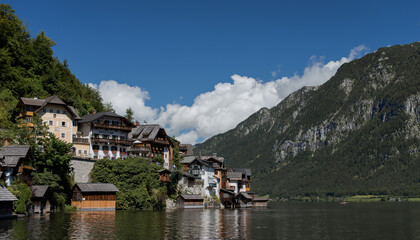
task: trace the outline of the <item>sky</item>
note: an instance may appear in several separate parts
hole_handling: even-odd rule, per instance
[[[44,31],[48,37],[56,43],[53,49],[55,56],[62,61],[66,58],[70,69],[81,82],[99,90],[104,101],[112,104],[117,113],[123,115],[129,106],[134,110],[134,118],[140,122],[157,123],[164,127],[169,136],[173,136],[185,143],[199,143],[212,136],[229,130],[263,107],[272,108],[293,92],[304,86],[320,85],[329,79],[343,63],[351,61],[379,48],[399,44],[406,44],[420,40],[420,1],[369,1],[248,1],[244,0],[184,1],[79,1],[15,0],[1,2],[11,5],[17,15],[26,25],[32,36]]]

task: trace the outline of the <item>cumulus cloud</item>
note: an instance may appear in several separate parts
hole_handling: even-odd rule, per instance
[[[272,107],[276,105],[291,93],[304,86],[313,86],[322,84],[334,75],[341,65],[354,59],[367,49],[362,45],[351,50],[349,56],[336,61],[322,62],[322,58],[312,59],[312,63],[305,68],[302,75],[296,74],[290,77],[282,77],[273,81],[265,82],[248,76],[232,75],[232,83],[218,83],[212,91],[198,95],[191,106],[176,104],[168,104],[159,110],[146,106],[145,101],[149,99],[148,93],[136,86],[132,87],[125,84],[120,84],[113,80],[103,81],[97,87],[105,102],[111,102],[118,113],[123,114],[129,105],[134,111],[136,120],[144,119],[150,122],[158,123],[165,127],[168,134],[177,136],[181,142],[194,144],[214,135],[231,129],[250,115],[263,107]]]
[[[137,86],[130,86],[126,84],[121,84],[114,80],[103,80],[99,85],[93,84],[88,84],[90,87],[98,89],[99,92],[105,103],[111,103],[117,114],[124,115],[127,108],[132,108],[134,112],[134,119],[141,121],[152,121],[156,118],[158,111],[146,105],[145,101],[150,99],[147,91],[143,90]]]

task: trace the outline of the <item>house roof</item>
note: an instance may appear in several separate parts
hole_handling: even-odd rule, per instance
[[[162,169],[158,171],[158,173],[162,173],[167,172],[172,173],[170,170],[166,169]]]
[[[148,125],[140,125],[132,129],[128,136],[128,139],[143,141],[151,141],[155,140],[159,132],[159,131],[163,131],[166,136],[166,133],[163,127],[162,127],[158,124],[150,124]],[[168,140],[171,145],[173,143],[172,142]]]
[[[25,158],[28,157],[30,146],[28,145],[10,145],[8,146],[3,146],[0,152],[0,159],[4,159],[4,161],[3,166],[8,167],[16,167],[16,166],[21,158]]]
[[[4,186],[0,184],[0,202],[4,202],[17,201],[18,199]]]
[[[180,144],[179,147],[181,151],[185,151],[185,155],[191,155],[195,154],[193,152],[193,148],[192,144]]]
[[[241,195],[245,198],[249,200],[252,200],[252,197],[248,194],[244,192],[240,192],[239,195]]]
[[[178,197],[180,197],[186,200],[204,200],[203,196],[202,196],[198,194],[183,194]]]
[[[113,184],[109,183],[76,183],[76,185],[80,190],[82,192],[118,192],[119,190]]]
[[[48,185],[34,185],[29,187],[32,193],[32,197],[35,198],[40,198],[45,197],[45,195],[49,187]]]
[[[182,161],[180,162],[183,164],[189,164],[196,159],[196,156],[184,156]]]
[[[251,173],[251,169],[247,168],[232,168],[233,172],[240,172],[247,176],[251,176],[252,175]]]
[[[108,112],[101,112],[93,114],[93,113],[88,115],[82,116],[81,121],[80,119],[79,123],[84,123],[91,122],[102,117],[113,117],[126,119],[124,117],[115,113],[107,111]],[[128,119],[127,122],[129,122]]]
[[[227,172],[227,178],[231,180],[242,180],[242,173],[240,172]]]
[[[37,112],[41,110],[42,108],[48,104],[52,104],[61,105],[67,108],[72,115],[78,120],[81,119],[74,107],[70,106],[69,106],[57,96],[55,95],[53,95],[44,99],[25,98],[21,98],[20,101],[25,105],[35,106],[40,107],[34,112]]]

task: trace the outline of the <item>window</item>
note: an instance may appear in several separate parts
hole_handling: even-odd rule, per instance
[[[61,133],[61,138],[65,138],[65,133]]]
[[[43,113],[46,113],[47,111],[47,109],[45,108],[43,108]]]
[[[54,111],[54,109],[50,108],[49,111],[51,113],[55,112]]]
[[[63,110],[62,113],[65,114],[66,114],[66,110]]]
[[[49,120],[49,126],[53,126],[53,120]]]
[[[56,118],[56,114],[53,114],[53,118]]]
[[[32,118],[30,117],[29,117],[24,120],[28,123],[31,123],[32,122]]]
[[[109,147],[107,146],[103,146],[102,150],[103,148],[103,151],[108,151],[109,149]]]
[[[99,150],[99,145],[94,145],[92,146],[93,150]]]
[[[60,113],[60,109],[56,109],[56,113],[60,114],[58,113]]]
[[[86,155],[87,154],[87,150],[84,150],[84,154]]]
[[[82,154],[82,150],[78,150],[80,156]]]
[[[73,126],[77,126],[77,121],[73,121]]]
[[[64,121],[62,121],[62,125],[60,126],[65,127],[66,127],[66,122]]]

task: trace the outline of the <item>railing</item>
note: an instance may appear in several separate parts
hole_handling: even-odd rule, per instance
[[[100,128],[111,129],[115,129],[127,131],[131,131],[132,128],[127,126],[114,125],[98,123],[93,123],[93,127]]]
[[[91,140],[96,143],[106,143],[117,144],[130,145],[131,143],[130,141],[126,140],[111,139],[101,138],[92,138]]]
[[[30,111],[24,111],[18,115],[20,116],[18,117],[29,117],[34,116],[34,112]]]
[[[129,147],[128,150],[128,152],[150,152],[150,148],[144,147]]]
[[[82,144],[89,144],[89,139],[85,138],[77,137],[73,137],[73,143]]]

